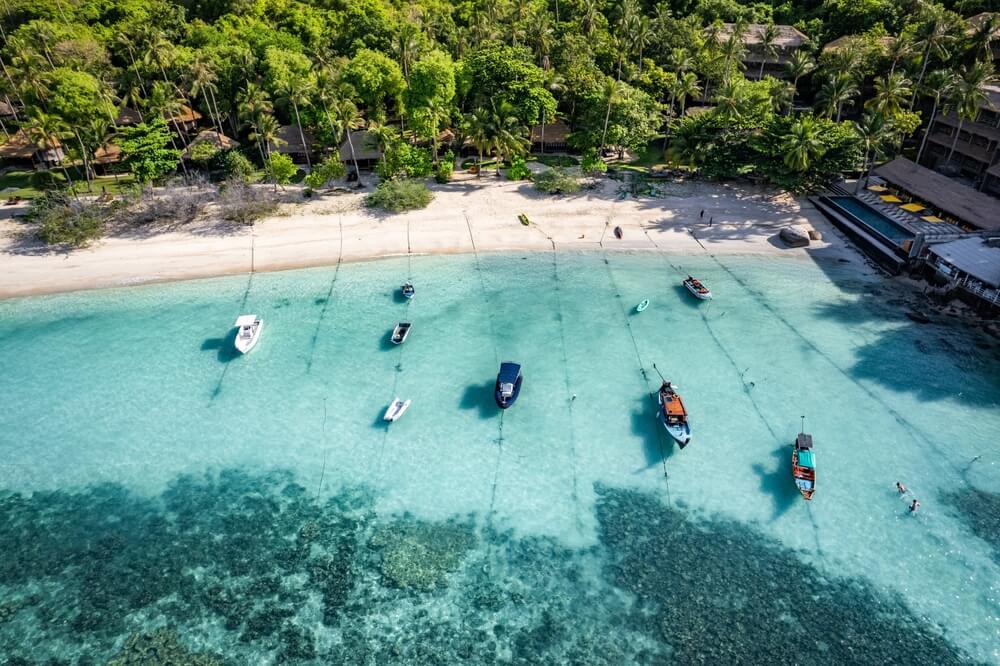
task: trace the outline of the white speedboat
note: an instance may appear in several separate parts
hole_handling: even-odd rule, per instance
[[[395,344],[402,344],[407,338],[411,329],[411,323],[403,322],[399,322],[395,327],[393,331],[391,341]]]
[[[411,400],[402,400],[397,396],[391,403],[384,415],[383,420],[389,422],[393,422],[399,419],[404,414],[411,404]]]
[[[258,342],[263,325],[263,321],[253,314],[239,316],[234,325],[238,329],[234,343],[237,351],[244,354],[250,351]]]
[[[711,291],[699,280],[689,275],[683,282],[684,285],[690,293],[700,300],[711,300],[712,296]]]

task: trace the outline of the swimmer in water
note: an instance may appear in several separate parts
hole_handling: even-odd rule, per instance
[[[896,483],[896,488],[900,495],[907,493],[907,489],[905,485],[904,485],[899,482]]]
[[[916,512],[920,506],[919,502],[915,499],[914,499],[911,504],[909,509],[911,514]]]

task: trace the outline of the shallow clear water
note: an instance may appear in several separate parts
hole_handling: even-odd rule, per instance
[[[489,662],[664,663],[700,660],[794,663],[860,661],[936,663],[1000,660],[1000,556],[988,508],[1000,492],[1000,345],[954,324],[916,325],[903,316],[912,294],[894,283],[835,262],[729,257],[669,258],[642,254],[507,254],[399,259],[312,270],[0,302],[0,608],[0,653],[29,660],[134,658],[149,650],[240,663],[485,663]],[[653,419],[654,364],[679,385],[692,418],[693,443],[679,451]],[[802,414],[817,446],[818,490],[811,504],[800,499],[789,476],[789,453]],[[518,403],[501,416],[491,391],[500,360],[520,361],[526,377]],[[234,318],[253,311],[266,321],[259,346],[244,358],[230,353]],[[697,304],[678,285],[688,271],[710,285],[716,301]],[[394,395],[414,400],[403,419],[386,429],[380,415]],[[415,325],[404,346],[389,345],[391,326],[403,319]],[[893,487],[901,479],[923,505],[914,516]],[[408,304],[395,293],[409,273],[418,289]],[[632,312],[643,297],[652,300],[644,314]]]

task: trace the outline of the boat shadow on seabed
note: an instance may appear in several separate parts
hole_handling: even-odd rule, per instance
[[[772,498],[773,506],[772,520],[778,518],[782,515],[796,503],[800,496],[791,476],[791,461],[792,445],[780,446],[771,452],[770,456],[774,462],[769,470],[762,463],[756,463],[751,467],[760,479],[760,489]]]
[[[632,412],[632,432],[642,438],[646,465],[635,472],[638,474],[659,466],[670,458],[677,449],[673,440],[668,437],[658,417],[658,407],[655,394],[651,394],[639,400],[637,406]]]
[[[235,349],[235,339],[237,329],[234,327],[223,337],[205,339],[200,347],[201,351],[217,351],[217,360],[222,363],[227,363],[242,355]]]

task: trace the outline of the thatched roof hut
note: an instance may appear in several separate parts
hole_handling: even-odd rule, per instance
[[[270,151],[286,154],[295,157],[304,157],[307,151],[307,146],[303,144],[302,138],[297,125],[285,125],[280,127],[276,135],[277,141],[271,142],[269,147]],[[308,129],[303,128],[303,132],[308,148],[309,154],[312,155],[315,151],[315,140]]]
[[[12,135],[4,144],[0,145],[0,158],[15,161],[29,161],[36,160],[48,165],[57,163],[63,159],[64,155],[61,144],[57,139],[50,140],[44,148],[39,148],[29,135],[27,131],[22,128]]]
[[[188,148],[181,154],[182,159],[190,159],[190,151],[193,146],[203,143],[209,143],[220,150],[229,150],[239,147],[239,142],[215,130],[206,129],[199,132],[197,136],[189,143]]]
[[[544,140],[545,146],[555,149],[564,149],[567,144],[567,138],[571,131],[570,127],[563,121],[556,120],[555,122],[544,124]],[[531,127],[530,138],[532,145],[541,147],[543,136],[543,124],[538,124]]]
[[[350,144],[346,137],[339,148],[340,159],[349,165],[353,165],[351,150],[351,144],[353,144],[355,158],[361,168],[370,168],[381,159],[382,153],[374,136],[366,130],[355,130],[350,133]]]

